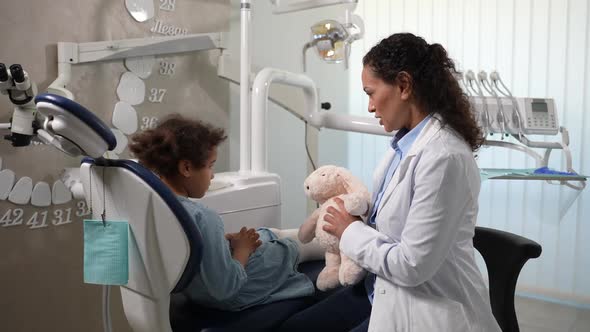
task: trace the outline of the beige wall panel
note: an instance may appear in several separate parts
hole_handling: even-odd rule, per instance
[[[101,318],[101,293],[100,286],[83,284],[83,245],[82,220],[86,212],[84,202],[74,201],[65,204],[39,208],[29,205],[19,206],[0,199],[0,314],[0,331],[102,331]],[[226,31],[229,27],[230,11],[229,0],[176,0],[174,12],[159,10],[160,0],[154,0],[155,17],[144,23],[138,23],[126,12],[124,0],[58,0],[53,1],[21,0],[2,2],[0,14],[0,62],[8,64],[21,63],[43,92],[57,76],[56,42],[84,42],[158,36],[150,31],[156,20],[185,29],[190,33],[200,33]],[[216,76],[218,50],[167,56],[164,60],[175,64],[175,72],[171,77],[158,74],[159,59],[153,74],[144,80],[146,87],[146,101],[135,107],[140,128],[144,117],[162,117],[173,112],[195,117],[221,127],[229,128],[229,84]],[[112,127],[112,112],[118,99],[115,92],[121,76],[127,70],[121,60],[105,63],[73,65],[69,89],[74,93],[76,101],[84,105]],[[79,158],[70,158],[47,146],[32,146],[16,149],[2,139],[0,147],[1,168],[14,170],[17,179],[28,175],[35,182],[43,181],[53,184],[65,167],[78,167]],[[130,331],[122,311],[118,289],[114,289],[111,309],[115,332]],[[13,107],[5,96],[0,96],[0,123],[9,121]],[[229,150],[225,144],[220,150],[217,170],[227,170],[229,166]],[[166,89],[162,103],[152,103],[147,100],[151,88]],[[126,149],[119,157],[129,157]]]

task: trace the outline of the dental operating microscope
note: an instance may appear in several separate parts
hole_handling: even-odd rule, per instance
[[[3,136],[6,140],[11,141],[13,146],[17,147],[28,146],[39,127],[36,118],[36,109],[34,99],[37,92],[37,88],[34,82],[30,78],[27,72],[25,72],[20,64],[14,64],[7,68],[5,64],[0,63],[0,93],[4,95],[8,95],[10,102],[15,106],[9,123],[0,123],[0,129],[10,129],[10,134]]]

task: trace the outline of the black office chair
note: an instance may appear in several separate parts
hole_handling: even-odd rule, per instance
[[[482,227],[476,227],[473,241],[475,247],[481,254],[485,262],[488,271],[490,299],[493,313],[503,332],[519,332],[519,328],[514,305],[515,289],[518,277],[522,268],[528,259],[539,257],[542,250],[541,246],[537,243],[524,237],[507,232],[499,230]]]

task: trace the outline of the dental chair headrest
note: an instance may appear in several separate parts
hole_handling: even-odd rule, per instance
[[[35,99],[38,112],[46,117],[41,129],[38,130],[37,134],[40,140],[47,144],[53,145],[67,154],[73,156],[85,155],[95,158],[101,157],[108,150],[113,150],[117,144],[115,136],[105,123],[84,107],[69,99],[58,95],[46,93],[38,95]]]
[[[150,187],[165,203],[172,212],[180,224],[188,240],[189,246],[189,256],[183,272],[171,293],[180,292],[186,288],[200,270],[200,264],[202,256],[202,236],[193,219],[182,205],[175,195],[155,174],[136,162],[129,160],[115,160],[102,158],[94,159],[86,157],[82,160],[81,164],[88,164],[97,166],[117,168],[123,168],[129,171]]]

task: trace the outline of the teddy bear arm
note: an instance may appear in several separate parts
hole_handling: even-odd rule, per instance
[[[316,209],[306,220],[299,228],[298,236],[299,240],[303,243],[308,243],[314,239],[315,235],[316,226],[319,215],[319,209]]]

